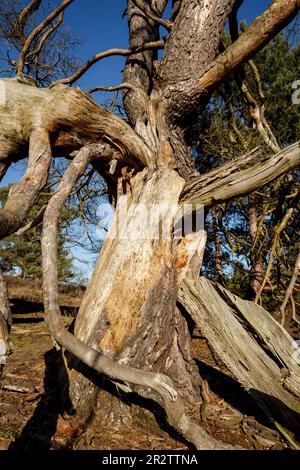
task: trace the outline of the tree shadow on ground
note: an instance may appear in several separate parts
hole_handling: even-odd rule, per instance
[[[69,383],[68,376],[63,362],[62,351],[57,351],[53,348],[45,353],[44,357],[45,361],[44,392],[32,416],[26,424],[18,437],[10,445],[9,450],[28,450],[49,450],[51,447],[51,440],[56,431],[58,416],[66,411],[72,413],[72,406],[67,394]]]

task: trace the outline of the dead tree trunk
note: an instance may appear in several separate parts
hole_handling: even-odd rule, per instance
[[[300,0],[277,0],[222,54],[216,57],[218,48],[227,18],[237,1],[233,0],[184,0],[174,3],[173,21],[166,24],[171,33],[165,41],[159,41],[159,21],[167,4],[166,0],[143,2],[143,10],[132,0],[128,0],[128,12],[130,43],[128,50],[116,49],[96,55],[71,77],[61,81],[71,85],[97,60],[115,54],[128,56],[124,74],[124,104],[128,122],[99,106],[84,92],[56,83],[44,90],[27,84],[22,72],[31,40],[53,21],[72,0],[66,0],[27,38],[18,63],[17,79],[0,80],[1,101],[0,106],[0,176],[4,174],[6,163],[18,160],[29,154],[28,169],[20,183],[12,188],[4,208],[0,210],[0,236],[5,237],[20,228],[29,210],[46,181],[52,154],[74,158],[45,212],[43,230],[43,263],[45,310],[50,331],[58,347],[63,347],[89,368],[107,376],[111,382],[126,392],[132,391],[157,402],[164,408],[169,423],[199,449],[231,448],[216,441],[188,416],[187,403],[199,403],[201,380],[191,356],[188,322],[177,306],[178,286],[186,278],[195,281],[199,275],[206,238],[203,229],[195,234],[183,231],[178,240],[174,224],[180,223],[182,203],[189,203],[189,216],[197,210],[197,203],[210,208],[241,195],[247,194],[300,164],[300,147],[297,143],[248,168],[243,165],[254,160],[255,151],[205,175],[197,175],[189,147],[186,131],[194,115],[204,110],[213,91],[261,48],[297,14]],[[84,296],[73,334],[65,330],[61,321],[58,300],[56,256],[58,215],[73,186],[89,162],[102,174],[117,200],[114,222],[106,239],[91,281]],[[78,372],[78,365],[70,360],[70,389],[76,409],[85,417],[92,411],[102,413],[95,400],[95,386]],[[298,406],[290,391],[282,391],[278,383],[278,370],[270,364],[267,389],[263,389],[298,413]],[[220,316],[212,303],[213,321],[219,337],[227,344],[226,332],[217,322]],[[117,401],[113,400],[108,410],[101,411],[114,423],[119,419]],[[204,296],[207,306],[216,299],[208,284]],[[292,380],[284,384],[290,387],[298,387],[297,371],[293,369]],[[251,343],[258,363],[264,365],[259,348]],[[164,46],[164,58],[158,62],[156,49]],[[232,351],[236,364],[245,351]],[[245,333],[233,323],[234,328],[243,339]],[[292,414],[288,412],[286,422],[294,425]],[[5,288],[1,286],[2,305],[5,305]],[[7,311],[0,304],[3,316],[8,317]],[[255,388],[258,384],[255,375],[251,383]],[[94,149],[101,142],[101,152]],[[223,302],[221,308],[228,309],[227,303]],[[197,314],[190,308],[193,319]]]

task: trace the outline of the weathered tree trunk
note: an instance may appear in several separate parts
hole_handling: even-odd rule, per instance
[[[164,372],[174,379],[182,395],[191,400],[199,400],[199,378],[190,354],[190,337],[186,321],[176,308],[177,288],[177,250],[172,238],[173,221],[172,206],[177,204],[185,182],[181,177],[188,178],[196,174],[185,137],[185,123],[173,120],[173,105],[183,98],[183,87],[195,85],[195,69],[199,75],[214,58],[221,32],[234,0],[209,2],[183,1],[180,11],[176,17],[176,27],[167,47],[164,60],[156,71],[156,53],[150,52],[134,55],[127,60],[123,81],[132,84],[133,88],[124,94],[125,109],[131,125],[153,151],[157,170],[130,179],[130,193],[122,196],[117,206],[116,219],[126,199],[131,209],[127,239],[122,240],[108,236],[76,320],[75,333],[81,340],[112,354],[115,359],[129,365]],[[130,48],[136,47],[141,39],[152,41],[158,37],[158,24],[152,21],[130,0],[128,4],[128,18],[130,34]],[[79,409],[87,410],[86,401],[94,393],[86,393],[86,386],[93,387],[81,377],[76,378],[71,385],[72,394]],[[158,233],[161,223],[165,232],[158,240],[148,236],[130,241],[138,226],[148,234],[150,226]],[[149,8],[160,17],[167,1],[150,1]],[[199,273],[204,246],[197,245],[196,266],[191,270]],[[156,204],[161,214],[161,222],[157,218]],[[220,20],[213,22],[209,21],[216,14]],[[135,209],[134,204],[145,205],[144,211],[139,205]],[[179,247],[178,258],[182,255]]]
[[[289,335],[263,308],[252,302],[245,301],[234,295],[218,284],[214,285],[202,276],[196,283],[186,279],[182,284],[179,293],[179,301],[191,315],[195,322],[214,350],[265,413],[284,435],[299,449],[297,442],[300,437],[300,375],[299,348]]]
[[[207,434],[205,430],[189,417],[185,404],[173,380],[161,373],[146,371],[122,364],[112,359],[107,355],[83,342],[65,329],[61,319],[58,294],[57,255],[57,232],[59,215],[63,204],[68,197],[79,176],[81,175],[94,154],[99,152],[99,146],[91,145],[85,147],[77,154],[67,170],[59,186],[45,210],[42,243],[43,257],[44,291],[46,320],[53,338],[57,342],[57,346],[61,345],[84,364],[96,371],[104,374],[121,389],[127,392],[136,391],[143,397],[150,398],[164,407],[168,422],[199,449],[232,449],[231,445],[221,443]],[[202,258],[203,254],[200,249],[201,243],[196,243],[192,238],[192,244],[195,248],[194,256],[190,256],[192,252],[191,246],[186,252],[189,266],[186,271],[191,275],[200,273],[195,268],[195,261]],[[68,391],[68,374],[64,371],[66,389]],[[157,239],[163,239],[164,228],[160,227],[162,231]]]
[[[103,247],[91,281],[76,320],[75,335],[87,344],[102,351],[121,363],[151,371],[162,372],[173,378],[183,397],[191,401],[199,400],[199,391],[200,379],[190,354],[190,336],[186,321],[176,307],[177,291],[176,249],[173,244],[172,233],[179,197],[185,181],[173,170],[163,169],[150,174],[146,170],[131,180],[131,190],[119,198],[114,221]],[[72,394],[78,410],[88,411],[87,396],[95,397],[91,390],[92,384],[82,376],[78,376],[72,383]],[[111,409],[110,420],[114,413]],[[117,421],[120,416],[113,416]]]

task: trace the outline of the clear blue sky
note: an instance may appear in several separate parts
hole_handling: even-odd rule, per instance
[[[81,35],[83,45],[79,46],[78,53],[83,62],[93,55],[100,51],[115,47],[128,47],[128,41],[127,16],[122,19],[122,15],[126,7],[126,0],[76,0],[66,11],[64,20],[73,33]],[[120,57],[115,57],[106,59],[95,65],[90,69],[80,81],[79,84],[84,91],[94,86],[106,86],[121,83],[122,71],[124,64],[124,58]],[[239,15],[240,20],[245,19],[249,25],[256,16],[260,15],[270,4],[271,0],[245,0],[243,5],[240,10]],[[25,168],[25,163],[22,162],[12,167],[0,184],[2,186],[15,182],[19,179]],[[92,257],[77,251],[75,255],[79,257],[91,260]],[[81,267],[87,271],[89,276],[91,272],[91,266],[87,267],[83,264]],[[168,8],[166,14],[170,13]],[[76,266],[80,266],[78,262]]]

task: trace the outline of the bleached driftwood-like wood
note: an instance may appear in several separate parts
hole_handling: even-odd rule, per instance
[[[11,187],[6,201],[4,206],[0,211],[0,239],[12,234],[22,226],[28,213],[46,182],[48,177],[48,172],[52,157],[49,132],[35,123],[32,123],[32,127],[29,134],[29,152],[28,165],[25,173],[22,179],[16,184]],[[14,124],[18,127],[18,122]]]
[[[249,393],[271,420],[282,429],[287,429],[299,437],[300,431],[300,389],[299,385],[300,371],[299,365],[293,358],[293,339],[270,316],[263,308],[251,302],[244,301],[238,298],[219,285],[215,288],[214,284],[202,276],[196,283],[187,279],[183,281],[179,290],[179,301],[189,313],[214,350],[240,383]],[[259,344],[262,340],[264,348]]]
[[[18,229],[45,180],[48,162],[52,155],[74,156],[74,151],[79,151],[64,176],[61,184],[45,211],[43,240],[44,294],[50,329],[56,341],[64,346],[85,363],[126,387],[131,383],[140,388],[146,397],[155,399],[164,406],[170,423],[199,448],[222,448],[220,444],[190,420],[184,410],[182,397],[198,404],[200,378],[192,363],[189,332],[186,319],[176,309],[177,291],[177,275],[197,277],[203,251],[203,247],[196,235],[179,246],[180,269],[176,271],[176,255],[173,242],[172,219],[173,210],[168,207],[177,203],[185,181],[198,175],[190,152],[186,129],[190,113],[201,113],[214,89],[278,32],[299,11],[299,0],[278,0],[219,58],[217,54],[224,27],[236,0],[186,0],[173,2],[174,11],[172,35],[160,42],[157,18],[162,18],[168,0],[138,1],[151,9],[152,18],[144,14],[132,0],[128,0],[129,49],[105,51],[88,60],[73,76],[62,80],[71,83],[82,75],[94,62],[110,55],[121,54],[127,56],[123,81],[131,86],[122,98],[128,121],[123,120],[97,105],[89,96],[76,89],[57,84],[45,89],[34,87],[32,78],[23,75],[24,64],[39,51],[30,51],[36,38],[39,45],[54,21],[73,0],[62,0],[56,9],[30,32],[30,24],[23,24],[24,12],[19,15],[19,29],[27,34],[18,62],[16,79],[0,79],[0,179],[8,165],[27,156],[29,144],[34,148],[39,144],[39,152],[31,152],[36,158],[26,181],[12,189],[9,205],[0,215],[0,237]],[[120,190],[115,213],[120,216],[122,201],[128,203],[132,211],[129,217],[129,235],[124,239],[107,239],[103,246],[102,254],[84,298],[74,330],[75,336],[64,330],[59,315],[56,262],[57,226],[60,209],[76,180],[90,161],[104,177],[114,198]],[[291,165],[287,154],[265,161],[242,173],[228,165],[196,182],[187,195],[192,202],[210,205],[250,192],[300,163],[298,146],[295,160]],[[140,240],[132,239],[140,226],[143,235],[153,226],[160,231],[163,221],[170,237]],[[103,143],[111,149],[110,156],[102,155],[97,164],[84,153],[89,145]],[[82,398],[82,409],[90,407],[90,395],[75,375],[69,376],[71,388]],[[257,364],[271,366],[270,379],[278,396],[282,391],[277,384],[278,372],[271,359],[267,356]],[[141,204],[154,205],[149,215],[136,206]],[[158,62],[156,49],[165,46],[164,60]],[[215,291],[207,293],[206,304],[213,307]],[[234,351],[236,372],[240,372],[238,365],[240,350]],[[224,336],[224,327],[220,322],[219,334]],[[291,400],[289,392],[285,391],[286,401]],[[42,2],[31,2],[35,9]],[[259,359],[260,349],[253,350]],[[160,204],[164,212],[158,214]],[[230,315],[231,309],[223,302]]]
[[[66,132],[69,136],[69,143],[61,150],[65,156],[87,144],[107,142],[120,153],[120,157],[127,158],[129,162],[135,161],[141,168],[153,161],[153,155],[150,149],[126,122],[104,108],[96,104],[88,94],[84,93],[78,88],[69,88],[60,84],[54,86],[50,89],[41,89],[21,83],[14,79],[0,79],[0,142],[1,146],[0,155],[0,161],[24,159],[31,135],[32,129],[45,129],[53,137],[51,144],[55,151],[55,139],[59,139],[60,134]]]
[[[125,390],[131,392],[130,384],[148,388],[154,393],[151,397],[164,407],[169,423],[179,432],[199,449],[234,449],[231,445],[221,443],[207,433],[204,429],[191,419],[186,412],[184,403],[177,390],[175,383],[166,375],[126,366],[112,359],[98,350],[86,344],[65,329],[61,318],[58,297],[57,268],[57,231],[59,215],[63,204],[68,197],[79,176],[83,174],[94,153],[100,150],[95,146],[87,146],[78,153],[67,169],[57,190],[51,199],[45,212],[44,218],[42,244],[43,260],[43,280],[46,320],[54,340],[90,367],[101,373],[105,374],[112,379],[122,382],[118,385]],[[179,193],[182,186],[180,177],[171,173],[169,177],[177,178],[177,188],[175,192]],[[135,391],[143,396],[138,387]]]

